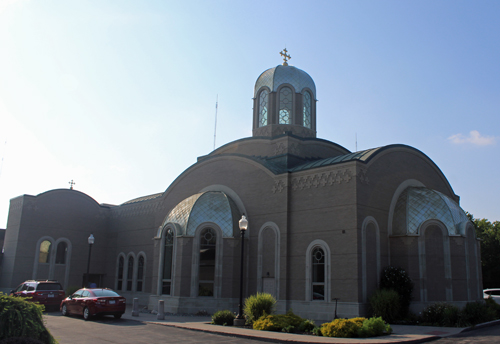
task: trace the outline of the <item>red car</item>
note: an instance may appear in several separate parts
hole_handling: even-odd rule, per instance
[[[73,294],[62,301],[60,305],[60,308],[62,315],[67,316],[71,314],[83,315],[84,320],[88,320],[97,315],[113,315],[117,319],[121,318],[125,311],[126,305],[126,299],[111,289],[105,288],[95,288],[85,289],[85,288],[77,291]]]
[[[21,284],[15,289],[11,291],[10,295],[22,297],[31,297],[30,301],[37,302],[41,304],[45,305],[46,308],[53,307],[57,308],[65,297],[65,293],[61,284],[56,281],[46,280],[27,280]]]

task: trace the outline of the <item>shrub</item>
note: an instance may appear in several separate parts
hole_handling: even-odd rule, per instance
[[[493,298],[489,297],[486,299],[485,300],[485,304],[495,312],[497,320],[498,319],[500,318],[500,304],[497,303]]]
[[[360,337],[371,337],[380,336],[386,334],[391,334],[392,330],[391,326],[385,322],[381,317],[373,317],[363,321],[362,327],[358,330],[357,335]]]
[[[233,321],[235,317],[235,316],[231,311],[227,310],[219,310],[212,315],[212,324],[219,325],[229,326],[233,326]]]
[[[315,327],[312,331],[313,334],[317,336],[322,336],[321,327]]]
[[[476,302],[468,302],[462,311],[463,315],[464,322],[469,325],[473,325],[490,321],[494,320],[496,317],[495,310],[489,307],[486,303]]]
[[[21,298],[10,296],[0,293],[0,340],[15,337],[21,337],[37,339],[46,344],[56,343],[55,339],[54,339],[46,328],[43,322],[42,313],[44,309],[44,305],[39,305]]]
[[[271,294],[265,293],[257,293],[256,295],[252,295],[245,300],[244,308],[243,311],[247,322],[252,323],[264,315],[271,315],[274,311],[274,309],[276,302],[275,298]]]
[[[414,285],[410,278],[404,269],[399,267],[387,266],[383,271],[381,275],[380,286],[381,289],[391,289],[395,290],[398,294],[400,298],[400,307],[399,318],[405,318],[408,313],[410,304],[412,299],[412,294]]]
[[[293,332],[297,328],[306,320],[294,314],[294,313],[290,311],[286,314],[276,315],[265,315],[261,317],[253,323],[253,329],[258,330],[268,331],[285,332]]]
[[[328,337],[344,337],[342,338],[356,337],[359,329],[361,328],[365,318],[354,318],[350,319],[336,319],[329,323],[325,323],[321,325],[321,332],[323,336]]]
[[[307,320],[303,320],[299,326],[299,331],[304,332],[313,332],[314,328],[316,328],[315,322],[312,320],[305,319]]]
[[[422,323],[427,325],[434,326],[443,326],[445,322],[449,324],[452,319],[454,315],[455,309],[458,310],[456,307],[445,303],[436,303],[426,307],[422,312]],[[448,310],[448,316],[449,318],[445,321],[444,319],[446,310]],[[454,324],[450,326],[455,326]]]
[[[372,309],[372,313],[374,317],[382,317],[386,321],[390,323],[397,319],[400,313],[400,297],[396,291],[392,289],[379,289],[372,295],[369,301]]]

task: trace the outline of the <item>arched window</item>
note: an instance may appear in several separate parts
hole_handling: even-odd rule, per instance
[[[293,97],[292,90],[288,87],[284,87],[280,89],[279,102],[279,124],[291,124],[292,116],[293,101]]]
[[[51,246],[51,242],[47,240],[45,240],[40,244],[39,255],[39,263],[49,263],[50,254]]]
[[[136,286],[136,291],[137,291],[141,292],[143,287],[144,266],[144,256],[142,255],[140,255],[138,259],[137,281]]]
[[[216,244],[217,240],[216,233],[212,228],[206,228],[201,232],[200,239],[200,249],[199,272],[199,285],[198,296],[214,296],[215,265],[216,255]]]
[[[323,249],[319,247],[317,247],[313,250],[311,260],[312,258],[312,300],[325,300],[325,255]]]
[[[264,89],[264,90],[260,92],[259,101],[259,120],[258,127],[268,126],[268,91]]]
[[[131,255],[128,259],[127,274],[127,291],[131,291],[132,290],[133,280],[133,273],[134,259]]]
[[[304,127],[309,128],[311,128],[311,119],[312,107],[311,94],[307,91],[305,91],[303,95],[303,123]]]
[[[165,234],[164,255],[163,267],[162,282],[162,294],[167,295],[171,295],[172,271],[173,250],[174,242],[174,233],[172,229],[168,229]]]
[[[124,261],[124,257],[122,256],[120,256],[118,266],[118,277],[117,286],[117,290],[122,290],[123,284],[123,279]]]
[[[65,264],[66,262],[67,249],[67,245],[66,242],[61,241],[57,246],[56,257],[55,264]]]

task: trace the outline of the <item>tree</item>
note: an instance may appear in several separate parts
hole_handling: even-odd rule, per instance
[[[476,236],[483,241],[481,241],[481,258],[482,264],[483,286],[485,288],[496,288],[500,286],[500,221],[496,221],[492,223],[486,219],[475,219],[472,214],[467,213],[467,215],[474,225],[476,232]]]

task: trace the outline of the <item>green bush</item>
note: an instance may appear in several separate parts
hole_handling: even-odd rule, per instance
[[[495,312],[497,320],[498,319],[500,319],[500,304],[497,303],[493,298],[489,297],[486,299],[485,300],[485,304]]]
[[[382,271],[380,283],[380,289],[391,289],[395,290],[398,294],[400,298],[400,307],[399,318],[405,318],[409,311],[409,309],[412,298],[413,287],[414,285],[410,278],[404,269],[398,267],[388,266]],[[384,320],[388,321],[387,319]]]
[[[382,317],[386,321],[390,323],[395,321],[398,317],[400,313],[400,306],[401,298],[395,290],[391,289],[379,289],[371,296],[369,301],[371,306],[372,312],[373,317]]]
[[[490,321],[495,320],[496,316],[495,310],[487,305],[486,303],[476,302],[468,302],[462,311],[463,315],[464,322],[468,325],[474,325]]]
[[[371,337],[380,336],[386,334],[391,334],[392,330],[391,326],[384,321],[381,317],[373,317],[363,321],[362,327],[358,331],[357,333],[359,337]]]
[[[235,317],[235,316],[231,311],[227,310],[219,310],[212,315],[212,324],[219,325],[229,326],[233,326],[233,321]]]
[[[290,310],[287,314],[273,315],[264,315],[257,320],[253,324],[253,329],[258,330],[268,331],[285,332],[292,332],[299,328],[302,323],[306,320],[296,315]]]
[[[265,293],[257,293],[256,295],[252,295],[245,300],[244,308],[243,311],[247,322],[252,323],[264,315],[271,315],[274,311],[275,306],[276,302],[275,298],[271,294]]]
[[[43,322],[42,313],[44,309],[44,305],[39,305],[21,298],[10,296],[0,293],[0,340],[15,337],[23,337],[37,339],[47,344],[56,343],[55,339],[54,339],[46,328]]]
[[[312,331],[313,334],[317,336],[322,336],[321,327],[315,327]]]
[[[313,332],[314,328],[316,328],[315,322],[313,320],[309,320],[307,319],[302,321],[298,328],[300,332]]]
[[[354,318],[350,319],[336,319],[329,323],[325,323],[321,325],[321,332],[323,336],[328,337],[339,337],[346,338],[357,337],[358,330],[361,328],[365,318]]]
[[[426,307],[422,312],[421,316],[421,320],[424,325],[435,326],[446,326],[444,325],[446,322],[447,326],[455,326],[457,320],[460,312],[458,308],[452,305],[445,303],[436,303]],[[445,319],[445,314],[447,314],[448,319]]]

